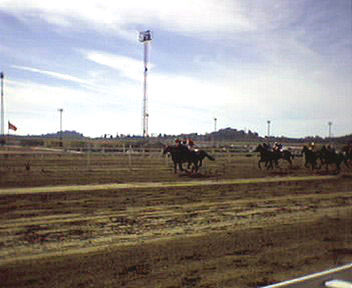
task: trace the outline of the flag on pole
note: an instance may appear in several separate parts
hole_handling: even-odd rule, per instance
[[[16,126],[12,124],[8,121],[8,129],[11,130],[9,129],[16,131],[17,129],[17,127]]]

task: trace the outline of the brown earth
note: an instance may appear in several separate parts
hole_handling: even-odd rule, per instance
[[[257,287],[319,271],[352,261],[352,177],[350,171],[346,169],[336,176],[322,176],[302,168],[302,159],[296,159],[293,168],[284,167],[270,172],[257,170],[255,157],[218,157],[216,162],[207,162],[201,173],[206,179],[175,176],[165,159],[156,156],[135,157],[131,166],[126,165],[126,158],[90,156],[88,169],[86,156],[82,157],[69,155],[36,157],[32,155],[30,159],[32,166],[28,172],[23,166],[28,159],[10,157],[2,159],[0,183],[4,188],[0,189],[0,282],[2,287]],[[44,186],[56,184],[60,185],[106,183],[130,183],[139,182],[135,185],[103,185],[82,187],[70,186],[60,188]],[[42,186],[40,190],[5,188],[16,187],[17,182],[17,187]],[[255,178],[260,180],[236,181],[240,178]]]

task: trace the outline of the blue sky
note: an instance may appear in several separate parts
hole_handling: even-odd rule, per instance
[[[8,120],[18,127],[16,135],[41,134],[59,131],[59,108],[63,108],[63,129],[77,131],[92,137],[108,134],[142,134],[143,66],[143,45],[137,41],[138,31],[152,29],[154,38],[151,44],[148,92],[149,134],[207,133],[214,131],[214,117],[217,117],[217,129],[229,127],[254,131],[263,136],[267,133],[267,120],[271,120],[271,134],[277,136],[301,137],[315,135],[326,137],[328,133],[328,122],[333,121],[332,132],[335,137],[350,134],[352,123],[351,103],[352,91],[352,5],[350,0],[243,1],[227,0],[180,0],[176,1],[158,0],[141,1],[99,0],[74,1],[62,0],[0,0],[0,69],[5,75],[5,124]]]

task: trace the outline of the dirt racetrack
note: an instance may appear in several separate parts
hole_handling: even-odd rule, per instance
[[[83,166],[68,156],[61,156],[55,166],[47,157],[31,158],[33,165],[30,171],[23,171],[23,159],[15,161],[11,158],[3,159],[1,168],[0,211],[0,287],[257,287],[319,271],[352,261],[352,176],[350,170],[345,170],[338,175],[321,176],[301,168],[301,159],[296,159],[295,168],[284,168],[271,172],[257,170],[255,158],[218,159],[204,168],[203,173],[208,179],[195,179],[175,176],[165,159],[149,158],[142,159],[131,169],[124,170],[119,160],[111,164],[89,159],[91,166],[86,170],[86,158],[82,159]],[[131,182],[131,177],[144,167],[147,171]],[[59,188],[48,184],[48,177],[52,184],[69,185]],[[15,177],[23,177],[17,180],[21,189],[15,188]],[[91,175],[91,179],[77,177],[84,174]],[[78,184],[87,184],[88,186],[74,186]],[[27,186],[37,186],[33,190]]]

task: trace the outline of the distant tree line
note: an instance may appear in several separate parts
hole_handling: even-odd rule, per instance
[[[214,132],[202,134],[195,133],[169,134],[160,134],[145,138],[139,135],[123,134],[119,134],[117,133],[115,137],[110,134],[104,134],[100,137],[93,138],[95,139],[108,139],[131,140],[141,141],[147,143],[149,139],[154,139],[163,142],[168,142],[173,141],[178,138],[180,139],[189,138],[193,139],[195,141],[207,142],[211,141],[218,142],[232,141],[267,142],[300,143],[306,143],[310,142],[323,143],[333,142],[338,143],[348,143],[352,141],[352,134],[346,135],[341,137],[325,138],[318,136],[311,136],[300,138],[291,138],[283,136],[277,137],[272,136],[270,137],[261,137],[257,132],[240,130],[228,127]],[[82,140],[87,139],[93,139],[89,137],[86,137],[81,133],[74,131],[67,131],[62,131],[62,138]],[[60,138],[60,131],[57,132],[39,135],[17,136],[15,138],[24,138],[28,137],[43,138],[52,138],[56,139]]]

